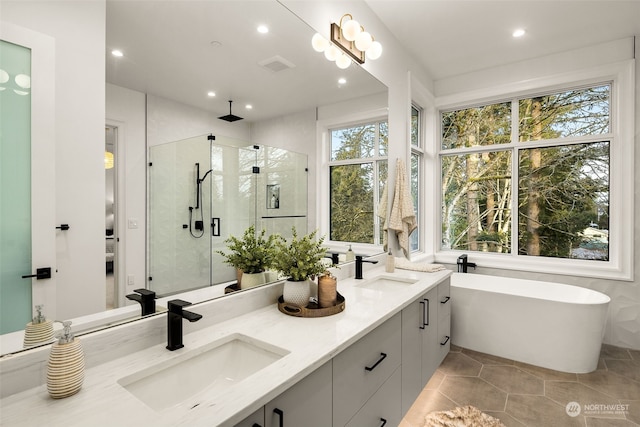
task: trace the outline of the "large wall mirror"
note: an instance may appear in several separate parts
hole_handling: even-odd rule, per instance
[[[308,163],[307,181],[308,191],[305,230],[316,228],[313,199],[318,183],[314,177],[318,163],[316,128],[317,108],[330,112],[334,104],[337,117],[355,116],[368,109],[380,111],[380,105],[370,106],[370,99],[383,99],[386,107],[387,88],[355,63],[343,71],[312,49],[311,39],[315,31],[276,0],[252,1],[227,0],[213,1],[108,1],[106,5],[106,84],[146,94],[148,101],[141,114],[147,117],[144,131],[147,137],[144,155],[151,157],[166,144],[214,135],[219,146],[233,146],[233,155],[257,156],[256,161],[269,150],[283,150],[287,153],[300,155],[299,161]],[[113,309],[87,316],[86,332],[120,321],[131,321],[133,313],[139,316],[138,304],[123,306],[123,283],[119,283]],[[183,117],[207,117],[211,124],[208,128],[174,125],[172,115],[150,108],[153,100],[156,106],[165,101],[184,106]],[[150,239],[160,234],[150,222],[144,225],[146,243],[138,258],[148,272],[152,264],[150,245],[157,244]],[[21,350],[23,331],[2,335],[2,353],[9,353]],[[265,175],[264,182],[256,183],[255,206],[267,210],[268,186],[276,184]],[[143,187],[145,192],[158,190],[159,180],[133,184],[119,178],[118,188]],[[220,247],[225,236],[241,234],[244,224],[226,228],[227,222],[221,222],[223,229],[214,244]],[[185,297],[194,304],[212,296],[193,293]],[[230,113],[230,107],[233,114],[244,118],[235,122],[222,121],[217,118]],[[250,212],[257,218],[256,224],[267,224],[269,213]],[[111,49],[115,47],[123,48],[124,57],[112,58]],[[229,272],[223,277],[210,279],[211,283],[225,283]],[[267,25],[268,33],[256,32],[259,25]],[[180,232],[189,219],[178,219]],[[172,296],[189,288],[167,290]],[[281,227],[272,221],[268,226],[279,232]],[[5,335],[16,335],[10,345]],[[145,201],[150,193],[143,193],[139,197]],[[154,288],[148,282],[137,286]],[[130,167],[125,157],[124,164],[116,167]],[[119,150],[121,161],[126,150]],[[208,212],[211,218],[218,217],[216,213]],[[144,171],[141,176],[146,177],[152,172]],[[216,96],[207,96],[210,90]],[[250,103],[254,109],[245,109]]]

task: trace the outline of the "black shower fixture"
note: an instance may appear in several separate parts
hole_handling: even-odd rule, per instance
[[[229,100],[230,107],[229,108],[230,110],[228,115],[218,117],[219,119],[224,120],[229,122],[233,122],[238,120],[242,120],[243,118],[232,114],[231,109],[232,100]]]

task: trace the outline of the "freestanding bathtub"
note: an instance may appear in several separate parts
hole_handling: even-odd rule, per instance
[[[573,373],[585,373],[594,371],[597,367],[610,299],[607,295],[586,288],[556,283],[474,274],[453,273],[451,280],[451,335],[452,343],[461,347],[554,370]]]

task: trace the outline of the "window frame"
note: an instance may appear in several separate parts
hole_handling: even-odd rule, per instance
[[[516,250],[508,254],[464,251],[442,248],[441,214],[442,198],[441,191],[435,191],[432,223],[436,228],[433,249],[436,262],[455,264],[459,254],[466,253],[480,267],[492,268],[631,281],[633,277],[633,234],[628,231],[629,226],[633,227],[634,211],[634,183],[627,178],[633,175],[634,147],[634,61],[624,61],[585,70],[484,89],[466,93],[437,98],[435,116],[437,135],[432,147],[434,158],[436,189],[442,186],[440,153],[454,154],[465,150],[441,150],[441,113],[449,110],[467,108],[521,98],[611,82],[610,133],[606,135],[596,135],[578,138],[582,141],[610,140],[610,241],[608,261],[596,261],[519,255]],[[516,144],[513,137],[509,145],[483,147],[478,151],[512,150],[512,161],[517,161]],[[512,218],[512,234],[517,240],[517,199],[511,200]],[[552,144],[563,145],[575,138],[563,138],[555,140],[545,140],[544,147]],[[536,142],[517,143],[519,148],[530,148],[536,146]],[[517,120],[517,115],[513,114],[511,120]],[[516,182],[518,173],[511,178]]]
[[[412,102],[411,109],[416,110],[418,119],[417,128],[418,133],[417,138],[417,144],[415,145],[410,141],[409,165],[408,166],[410,177],[411,173],[412,159],[414,155],[418,157],[418,171],[417,184],[418,182],[417,200],[414,206],[418,227],[410,236],[409,241],[411,246],[414,234],[417,240],[417,248],[410,247],[410,253],[420,253],[424,252],[424,245],[423,220],[424,200],[426,200],[426,195],[424,189],[425,179],[425,175],[424,171],[425,167],[425,136],[426,132],[425,123],[425,109],[416,102]],[[410,117],[414,116],[411,113]]]
[[[367,255],[377,254],[383,251],[382,238],[380,244],[338,241],[330,240],[330,217],[331,213],[330,198],[330,172],[331,166],[343,164],[357,164],[375,162],[382,160],[376,147],[376,155],[370,158],[362,158],[339,161],[332,161],[331,134],[332,130],[384,121],[389,122],[388,111],[385,107],[376,110],[317,121],[317,130],[319,143],[316,152],[319,160],[318,164],[319,168],[317,181],[319,184],[316,199],[317,210],[318,214],[317,227],[319,236],[325,236],[324,244],[329,250],[344,253],[350,244],[355,252]],[[387,155],[383,156],[389,161],[389,147],[387,147]],[[375,206],[380,202],[374,200]]]

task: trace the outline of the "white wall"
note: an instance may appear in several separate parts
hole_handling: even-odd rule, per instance
[[[118,244],[119,258],[122,262],[117,267],[119,283],[122,289],[118,296],[121,305],[125,303],[124,296],[145,285],[146,217],[146,106],[145,94],[113,85],[106,84],[106,124],[117,127],[118,145],[116,164],[118,175],[117,228],[119,240]],[[129,219],[137,223],[137,228],[128,228]]]
[[[95,191],[105,188],[104,156],[105,82],[105,0],[88,2],[38,1],[2,1],[0,5],[2,20],[51,36],[55,41],[55,96],[55,103],[51,107],[55,112],[55,134],[51,136],[51,143],[55,145],[56,195],[56,224],[68,223],[71,230],[57,233],[56,246],[57,318],[64,319],[104,310],[105,306],[105,238],[104,191]]]
[[[436,102],[443,97],[450,99],[459,96],[480,96],[492,87],[509,87],[515,89],[524,89],[536,84],[536,79],[566,73],[572,73],[610,63],[627,60],[634,57],[634,39],[625,39],[600,45],[512,64],[505,66],[441,80],[435,82]],[[564,283],[592,289],[605,293],[611,298],[608,321],[604,342],[621,347],[640,349],[640,270],[637,266],[640,262],[640,225],[637,221],[624,227],[634,230],[634,261],[635,267],[634,278],[632,282],[526,272],[494,268],[482,268],[477,271],[484,274],[532,279]],[[640,76],[637,71],[640,64],[639,48],[636,43],[635,126],[635,205],[636,219],[640,208],[640,152],[637,148],[640,143],[640,91],[639,87]]]

